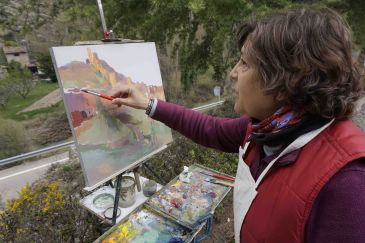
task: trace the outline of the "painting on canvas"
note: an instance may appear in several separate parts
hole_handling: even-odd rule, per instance
[[[156,51],[155,43],[131,43],[129,44],[114,44],[55,47],[51,48],[51,52],[58,79],[61,87],[65,106],[77,145],[87,186],[92,187],[100,184],[137,164],[143,158],[151,154],[172,141],[171,130],[164,125],[149,118],[143,111],[124,106],[118,107],[108,100],[80,91],[81,88],[100,93],[110,94],[120,86],[136,87],[138,91],[147,96],[164,100],[164,94],[159,66]]]

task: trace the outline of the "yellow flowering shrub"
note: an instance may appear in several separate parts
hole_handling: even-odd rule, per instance
[[[91,215],[84,209],[79,204],[80,197],[84,186],[81,170],[79,163],[71,163],[73,162],[62,165],[55,165],[48,171],[45,178],[36,182],[31,185],[27,185],[18,192],[18,197],[7,201],[4,207],[0,209],[0,242],[90,242],[96,239],[100,234],[97,228],[100,222],[96,216]]]

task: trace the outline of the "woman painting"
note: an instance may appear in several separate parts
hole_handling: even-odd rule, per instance
[[[146,109],[146,113],[154,119],[158,120],[196,142],[205,146],[228,152],[239,153],[238,166],[234,191],[234,226],[236,242],[270,242],[274,243],[313,242],[365,242],[365,134],[348,119],[354,110],[356,102],[363,93],[362,82],[359,71],[352,59],[352,46],[350,30],[339,15],[328,9],[313,10],[301,9],[289,11],[259,20],[246,23],[242,26],[238,35],[241,57],[230,73],[234,86],[235,105],[234,110],[243,116],[235,119],[218,118],[199,113],[183,107],[156,99],[149,99],[133,88],[121,88],[113,94],[117,98],[112,101],[117,105],[125,105],[140,109]]]

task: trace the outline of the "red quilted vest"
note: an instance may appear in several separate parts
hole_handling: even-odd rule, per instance
[[[289,166],[283,167],[273,167],[265,177],[257,189],[258,193],[246,216],[241,228],[241,238],[246,243],[256,242],[275,243],[287,243],[304,242],[305,228],[313,203],[321,189],[334,174],[348,163],[355,159],[365,157],[365,134],[349,120],[344,121],[336,121],[305,146],[301,151],[297,161]],[[249,166],[255,154],[256,145],[252,145],[245,159],[246,162]]]

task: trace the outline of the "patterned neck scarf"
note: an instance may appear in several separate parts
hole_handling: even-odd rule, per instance
[[[297,124],[303,119],[305,113],[303,112],[294,112],[290,107],[286,106],[279,108],[272,116],[271,116],[265,119],[257,124],[252,124],[252,133],[260,134],[261,133],[276,133],[280,131],[284,130]]]

